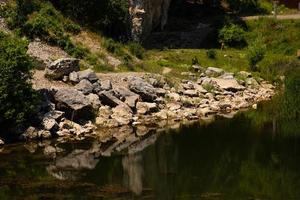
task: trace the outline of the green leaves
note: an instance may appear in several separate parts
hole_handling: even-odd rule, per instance
[[[0,33],[0,117],[0,127],[5,127],[14,128],[22,123],[26,122],[32,115],[35,110],[35,105],[38,100],[38,96],[33,90],[28,80],[31,77],[30,70],[33,66],[32,61],[26,54],[27,46],[27,42],[18,38],[10,36]]]

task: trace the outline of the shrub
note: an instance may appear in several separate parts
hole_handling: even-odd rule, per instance
[[[206,53],[208,58],[213,59],[217,58],[216,57],[216,51],[213,49],[209,49]]]
[[[23,40],[18,39],[14,37],[8,36],[0,32],[0,101],[0,127],[10,128],[14,128],[30,119],[36,109],[36,104],[38,100],[38,96],[33,90],[28,80],[31,78],[30,70],[33,66],[33,65],[31,60],[26,53],[27,49],[27,43]]]
[[[258,39],[255,41],[250,45],[249,46],[247,52],[247,56],[249,64],[251,70],[254,71],[256,70],[256,66],[258,62],[259,62],[264,58],[266,51],[266,47],[262,42],[260,39]]]
[[[192,58],[192,65],[198,65],[199,63],[199,61],[197,57],[196,56]]]
[[[129,46],[128,44],[130,52],[135,56],[140,59],[143,59],[144,58],[145,50],[139,43],[137,43],[131,42],[133,43],[129,43]]]
[[[220,30],[219,35],[219,40],[222,44],[223,43],[228,46],[241,46],[245,45],[245,31],[239,26],[235,24],[228,24],[230,25],[226,25]]]
[[[50,0],[54,5],[66,15],[86,26],[88,26],[96,30],[100,30],[107,34],[111,36],[115,36],[115,38],[119,38],[121,36],[126,37],[128,34],[128,28],[129,20],[128,12],[129,6],[127,0],[88,0],[84,1],[72,0]]]

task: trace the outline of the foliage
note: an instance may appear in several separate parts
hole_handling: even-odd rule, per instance
[[[243,46],[245,43],[245,32],[242,27],[241,27],[238,25],[232,23],[228,25],[226,25],[220,30],[219,35],[219,41],[224,44],[231,47],[238,46]]]
[[[270,12],[269,7],[270,3],[267,3],[260,0],[227,0],[228,3],[231,10],[232,10],[235,12],[240,13],[245,15],[254,14],[266,14]]]
[[[300,26],[300,20],[277,20],[269,18],[261,18],[257,20],[251,20],[247,22],[249,30],[246,34],[247,42],[251,43],[258,38],[262,38],[262,42],[266,45],[267,51],[275,54],[292,55],[296,54],[296,52],[300,45],[300,36],[299,32]]]
[[[90,0],[86,1],[70,0],[59,0],[61,1],[54,0],[50,0],[54,5],[66,15],[74,19],[79,22],[84,26],[88,26],[93,29],[98,31],[102,31],[110,36],[114,36],[118,38],[120,36],[127,37],[128,29],[128,9],[129,5],[127,0]]]
[[[213,59],[217,58],[216,57],[216,51],[213,49],[209,49],[206,53],[208,58]]]
[[[257,63],[261,61],[264,57],[266,52],[265,44],[264,46],[260,39],[257,39],[256,41],[249,45],[247,52],[247,57],[251,71],[255,71]]]
[[[38,1],[38,0],[33,1],[25,0],[18,0],[15,5],[9,5],[6,10],[6,17],[8,21],[11,28],[16,28],[21,30],[21,32],[30,38],[39,38],[52,44],[57,45],[61,47],[67,52],[74,57],[81,58],[85,56],[87,52],[87,50],[80,46],[76,46],[70,39],[68,33],[80,33],[80,27],[76,24],[71,21],[66,19],[53,7],[51,3]]]
[[[26,53],[28,44],[26,41],[18,39],[17,38],[0,33],[0,101],[0,126],[13,126],[9,128],[13,128],[27,121],[31,117],[35,110],[36,105],[38,98],[37,94],[32,90],[31,84],[27,81],[31,78],[30,70],[33,66],[32,62]]]
[[[128,44],[129,49],[131,53],[135,56],[140,59],[143,59],[144,58],[145,50],[139,43],[132,42]]]

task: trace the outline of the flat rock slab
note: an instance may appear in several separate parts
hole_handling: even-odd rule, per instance
[[[232,79],[224,79],[216,78],[212,78],[212,81],[221,89],[235,92],[237,91],[244,90],[245,88],[245,87],[241,85],[236,81],[238,80]]]

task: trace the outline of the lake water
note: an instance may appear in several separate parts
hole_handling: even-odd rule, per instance
[[[45,156],[43,150],[45,144],[17,144],[5,147],[0,154],[0,199],[98,199],[117,200],[130,199],[181,200],[209,200],[226,199],[230,200],[253,199],[267,200],[272,199],[285,200],[300,199],[300,155],[299,84],[298,91],[288,90],[282,95],[269,102],[259,105],[258,110],[252,110],[238,114],[232,119],[218,118],[212,123],[202,122],[157,134],[150,134],[140,139],[128,139],[128,143],[117,144],[111,143],[103,144],[95,140],[57,144],[57,150],[62,151],[55,156]]]

